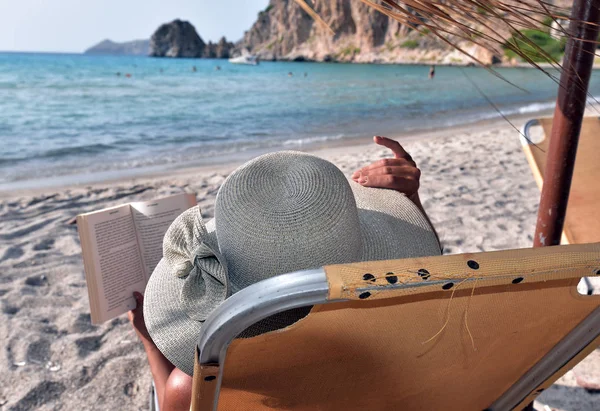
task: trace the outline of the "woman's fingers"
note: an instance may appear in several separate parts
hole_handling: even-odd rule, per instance
[[[377,161],[356,171],[352,176],[353,180],[366,187],[370,187],[390,189],[398,191],[410,196],[414,194],[418,191],[421,172],[420,172],[412,158],[397,141],[381,136],[375,136],[374,140],[376,144],[389,148],[393,153],[395,158],[388,158]]]
[[[389,181],[412,180],[419,181],[420,177],[420,170],[416,168],[407,166],[405,167],[386,167],[372,170],[367,173],[362,173],[356,178],[354,180],[360,183],[364,182],[365,180],[375,178],[373,177],[387,176]]]
[[[397,141],[381,136],[374,136],[374,142],[379,145],[384,146],[390,149],[394,154],[395,158],[404,158],[408,159],[412,161],[411,157]]]
[[[144,340],[152,341],[145,324],[143,313],[143,302],[144,298],[142,294],[138,292],[134,292],[133,295],[136,302],[136,308],[128,312],[129,319],[137,333],[140,338]]]
[[[404,175],[380,174],[376,175],[362,176],[358,182],[365,187],[382,188],[394,190],[402,192],[409,196],[418,191],[419,185],[419,179],[409,175]]]
[[[383,168],[390,168],[408,166],[415,168],[414,162],[401,158],[388,158],[379,160],[371,164],[356,171],[352,176],[352,178],[356,178],[360,174],[367,174],[376,169]]]
[[[143,296],[141,293],[134,291],[133,294],[133,296],[136,302],[136,308],[133,310],[131,311],[137,312],[141,312],[143,307]]]
[[[414,167],[410,166],[389,167],[381,167],[360,172],[356,178],[353,177],[354,180],[360,183],[366,177],[370,177],[384,175],[390,175],[403,178],[419,180],[420,176],[420,170]]]
[[[143,305],[143,295],[140,293],[136,291],[135,290],[133,294],[137,304],[137,308],[141,308]]]

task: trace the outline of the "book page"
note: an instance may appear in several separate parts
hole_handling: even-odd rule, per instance
[[[97,313],[92,313],[93,323],[103,322],[135,308],[136,303],[133,297],[133,291],[143,293],[147,282],[145,274],[131,209],[129,205],[117,207],[85,215],[83,221],[88,232],[89,250],[84,250],[84,254],[91,254],[95,276]]]
[[[164,235],[171,224],[180,214],[192,206],[196,204],[195,196],[191,194],[181,194],[151,201],[131,203],[132,211],[137,232],[146,278],[148,280],[154,269],[162,257]]]

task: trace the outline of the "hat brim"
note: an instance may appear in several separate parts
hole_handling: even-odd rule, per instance
[[[425,217],[412,201],[402,194],[392,190],[366,188],[350,180],[357,206],[363,244],[363,253],[350,262],[384,260],[437,255],[441,254],[440,245],[432,228]],[[155,269],[146,287],[144,303],[144,315],[147,328],[155,344],[167,359],[178,368],[189,375],[193,374],[195,348],[203,323],[192,320],[181,308],[179,304],[181,291],[185,281],[173,274],[166,261],[162,259]],[[208,235],[206,240],[214,246],[217,244],[214,219],[206,224]],[[306,269],[315,268],[307,265]]]
[[[202,327],[202,323],[191,319],[185,311],[180,307],[180,296],[185,283],[185,280],[174,275],[172,270],[167,261],[163,257],[154,270],[145,289],[144,302],[144,319],[149,333],[156,346],[171,363],[191,377],[193,373],[195,347]],[[210,220],[206,225],[207,235],[205,241],[217,249],[217,244],[214,220]]]
[[[350,185],[353,191],[357,206],[363,241],[363,253],[358,261],[371,261],[397,259],[441,255],[441,248],[436,235],[428,220],[414,203],[403,194],[393,190],[365,187],[350,180]]]

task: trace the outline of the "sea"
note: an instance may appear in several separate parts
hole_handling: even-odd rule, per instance
[[[437,67],[434,80],[428,78],[429,66],[319,63],[262,62],[257,66],[234,65],[225,60],[191,59],[161,59],[127,56],[94,56],[73,54],[0,53],[0,190],[35,187],[55,183],[79,183],[146,173],[163,168],[174,168],[223,162],[230,157],[280,149],[306,149],[313,145],[344,144],[374,135],[401,135],[500,118],[520,114],[532,115],[552,109],[557,91],[556,72],[543,73],[530,68],[497,68],[492,71],[476,67]],[[600,77],[594,74],[589,93],[600,97]]]

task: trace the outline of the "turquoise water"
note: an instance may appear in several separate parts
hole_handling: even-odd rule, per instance
[[[494,77],[482,68],[437,67],[435,80],[428,80],[428,66],[357,65],[302,63],[261,63],[258,67],[232,65],[222,60],[155,59],[140,57],[112,57],[73,55],[0,53],[0,184],[57,176],[92,173],[212,160],[226,154],[258,149],[304,147],[308,144],[382,134],[394,134],[425,128],[433,128],[497,117],[496,113],[468,80],[467,75],[507,114],[527,113],[550,108],[558,86],[544,75],[532,69],[498,69],[506,78],[524,88],[525,92]],[[592,80],[591,93],[598,96],[600,83]]]

